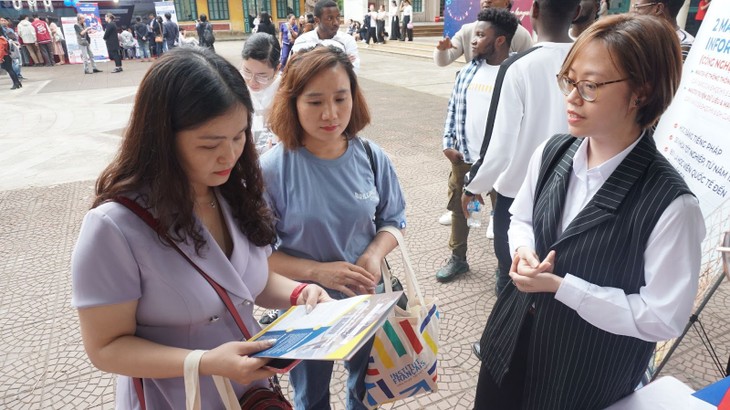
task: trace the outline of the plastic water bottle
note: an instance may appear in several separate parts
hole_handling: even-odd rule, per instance
[[[467,225],[471,228],[476,228],[481,226],[481,212],[482,206],[480,202],[475,198],[468,203],[467,208],[468,214]]]

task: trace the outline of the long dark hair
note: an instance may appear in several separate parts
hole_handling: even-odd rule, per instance
[[[249,125],[251,121],[252,102],[240,72],[226,60],[206,48],[198,47],[181,47],[164,54],[148,71],[139,87],[129,125],[117,156],[102,173],[96,183],[95,207],[119,195],[133,193],[141,195],[148,206],[154,210],[161,224],[161,232],[166,232],[176,243],[192,239],[198,254],[205,243],[200,228],[196,224],[193,212],[194,198],[191,186],[176,153],[176,133],[194,128],[227,112],[239,104],[246,107]],[[263,181],[250,128],[246,132],[246,140],[243,153],[233,168],[229,178],[218,190],[230,205],[239,227],[251,242],[259,246],[271,244],[275,237],[271,214],[263,197]]]

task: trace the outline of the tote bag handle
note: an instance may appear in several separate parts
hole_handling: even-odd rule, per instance
[[[405,272],[406,292],[409,300],[413,300],[416,295],[421,306],[426,306],[425,300],[417,280],[403,236],[400,230],[392,226],[386,226],[379,229],[378,232],[387,232],[393,236],[396,240],[401,253]],[[384,286],[387,293],[392,293],[392,287],[390,277],[384,278]],[[381,271],[389,277],[389,271],[386,267],[386,265],[383,261]]]
[[[184,362],[184,381],[186,397],[186,410],[201,410],[201,398],[199,378],[199,366],[202,355],[208,351],[203,350],[194,350],[187,355]],[[237,398],[229,379],[221,376],[213,375],[212,377],[218,392],[226,410],[240,410],[240,406]]]

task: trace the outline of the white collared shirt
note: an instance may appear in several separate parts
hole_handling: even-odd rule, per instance
[[[335,41],[343,45],[345,52],[350,57],[356,74],[359,70],[360,66],[360,59],[357,44],[354,37],[345,33],[338,31],[331,40]],[[325,40],[320,39],[316,28],[313,30],[299,35],[295,41],[293,48],[293,52],[296,53],[304,49],[313,47],[323,42]]]
[[[645,284],[637,294],[626,294],[622,289],[597,286],[569,273],[565,276],[554,298],[577,312],[582,318],[598,328],[616,334],[634,337],[648,341],[666,340],[678,336],[688,322],[697,289],[701,254],[701,243],[705,235],[705,223],[696,198],[688,193],[675,199],[665,210],[657,222],[648,240],[644,255],[644,268]],[[576,152],[567,190],[560,228],[563,232],[635,146],[640,139],[620,153],[597,167],[587,170],[587,150],[590,138],[585,138]],[[509,232],[510,249],[513,253],[518,247],[525,246],[535,250],[535,242],[532,221],[534,198],[545,142],[537,148],[530,160],[527,176],[510,209],[512,216]]]

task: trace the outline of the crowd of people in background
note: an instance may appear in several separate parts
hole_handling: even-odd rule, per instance
[[[404,0],[399,3],[397,0],[391,0],[390,4],[387,11],[385,5],[380,5],[376,11],[375,6],[371,4],[363,17],[362,22],[354,19],[348,19],[347,24],[347,33],[355,38],[355,40],[364,42],[368,47],[371,43],[378,44],[385,44],[386,40],[413,41],[413,37],[412,8],[410,0]]]
[[[145,19],[140,16],[134,17],[130,25],[117,26],[117,17],[110,12],[103,16],[106,24],[103,28],[100,24],[89,24],[88,15],[79,14],[74,25],[74,32],[81,55],[85,74],[91,74],[101,72],[97,67],[91,45],[93,33],[101,32],[110,59],[116,64],[112,73],[123,72],[122,60],[137,60],[141,62],[149,62],[175,47],[200,45],[213,49],[215,38],[212,25],[208,22],[206,14],[201,14],[196,24],[197,37],[189,35],[174,22],[170,13],[159,16],[152,13]],[[13,89],[21,88],[23,78],[22,67],[50,67],[69,63],[69,54],[65,38],[57,17],[33,15],[20,15],[17,23],[6,17],[0,17],[0,33],[7,51],[3,53],[3,58],[7,54],[9,61],[7,71],[13,81]]]
[[[0,17],[0,34],[3,38],[2,49],[1,48],[3,69],[9,74],[13,82],[13,89],[22,88],[22,67],[42,66],[49,67],[66,64],[66,47],[64,35],[57,23],[57,18],[48,16],[39,17],[37,13],[32,15],[20,15],[16,24],[4,17]]]

